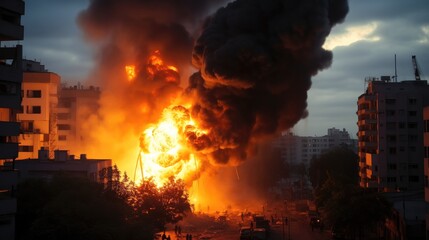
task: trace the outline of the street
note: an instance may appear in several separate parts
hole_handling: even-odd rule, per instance
[[[181,225],[182,230],[180,235],[176,234],[174,230],[174,226],[169,226],[166,232],[166,236],[170,235],[171,240],[186,240],[186,234],[192,234],[192,240],[206,239],[217,240],[240,240],[240,227],[251,226],[251,216],[246,216],[242,218],[240,213],[236,212],[227,214],[228,218],[225,222],[219,222],[216,217],[210,216],[204,214],[196,215],[191,218],[186,218]],[[287,211],[288,222],[284,225],[280,222],[277,224],[270,224],[271,230],[267,240],[331,240],[330,236],[329,229],[325,229],[321,232],[319,228],[316,228],[312,231],[306,212],[300,212],[292,210]],[[268,214],[268,210],[265,216],[268,220],[272,216]],[[159,233],[156,239],[161,239],[161,233]]]

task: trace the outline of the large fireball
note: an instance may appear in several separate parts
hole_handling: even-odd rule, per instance
[[[176,106],[164,109],[162,116],[159,122],[147,128],[142,134],[140,138],[142,169],[144,178],[153,178],[158,186],[162,186],[169,177],[174,176],[181,179],[189,183],[199,171],[201,165],[200,160],[196,158],[192,152],[192,148],[189,144],[187,136],[194,135],[204,135],[203,131],[199,130],[191,118],[187,109],[182,106]]]

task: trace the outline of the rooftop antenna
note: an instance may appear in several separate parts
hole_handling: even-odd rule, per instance
[[[397,67],[396,54],[394,56],[394,61],[395,73],[394,77],[396,83],[397,81]]]

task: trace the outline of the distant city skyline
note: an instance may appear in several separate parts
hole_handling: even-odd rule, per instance
[[[308,108],[309,116],[297,123],[293,130],[295,134],[303,136],[324,136],[329,128],[347,129],[352,138],[356,138],[357,126],[356,103],[358,98],[364,91],[364,79],[368,76],[379,77],[383,75],[394,76],[394,55],[397,55],[397,65],[398,81],[414,79],[411,56],[416,54],[423,80],[429,80],[429,13],[429,1],[419,0],[408,2],[398,0],[390,1],[384,0],[375,2],[371,1],[349,1],[349,12],[344,23],[334,27],[325,44],[325,48],[332,50],[334,56],[332,66],[319,73],[312,78],[313,84],[308,93]],[[77,15],[89,6],[89,1],[84,0],[72,1],[26,1],[26,10],[21,22],[25,26],[24,49],[24,58],[32,60],[36,59],[46,66],[48,70],[60,74],[63,82],[73,85],[78,83],[85,84],[86,79],[94,65],[94,46],[85,42],[82,32],[77,25],[76,20]]]

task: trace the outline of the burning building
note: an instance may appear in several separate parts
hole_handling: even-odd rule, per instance
[[[133,172],[136,156],[141,160],[143,177],[155,177],[159,185],[167,176],[177,176],[190,184],[203,173],[220,165],[237,166],[253,154],[256,145],[289,128],[307,115],[307,92],[311,85],[311,77],[321,70],[330,66],[333,54],[321,47],[334,25],[343,21],[348,11],[347,1],[285,1],[239,0],[231,2],[212,13],[223,1],[145,1],[129,0],[120,2],[95,0],[79,17],[79,22],[90,41],[98,46],[97,65],[91,77],[98,80],[104,90],[100,102],[100,118],[88,123],[88,130],[92,133],[93,144],[84,152],[122,156],[118,167]]]

